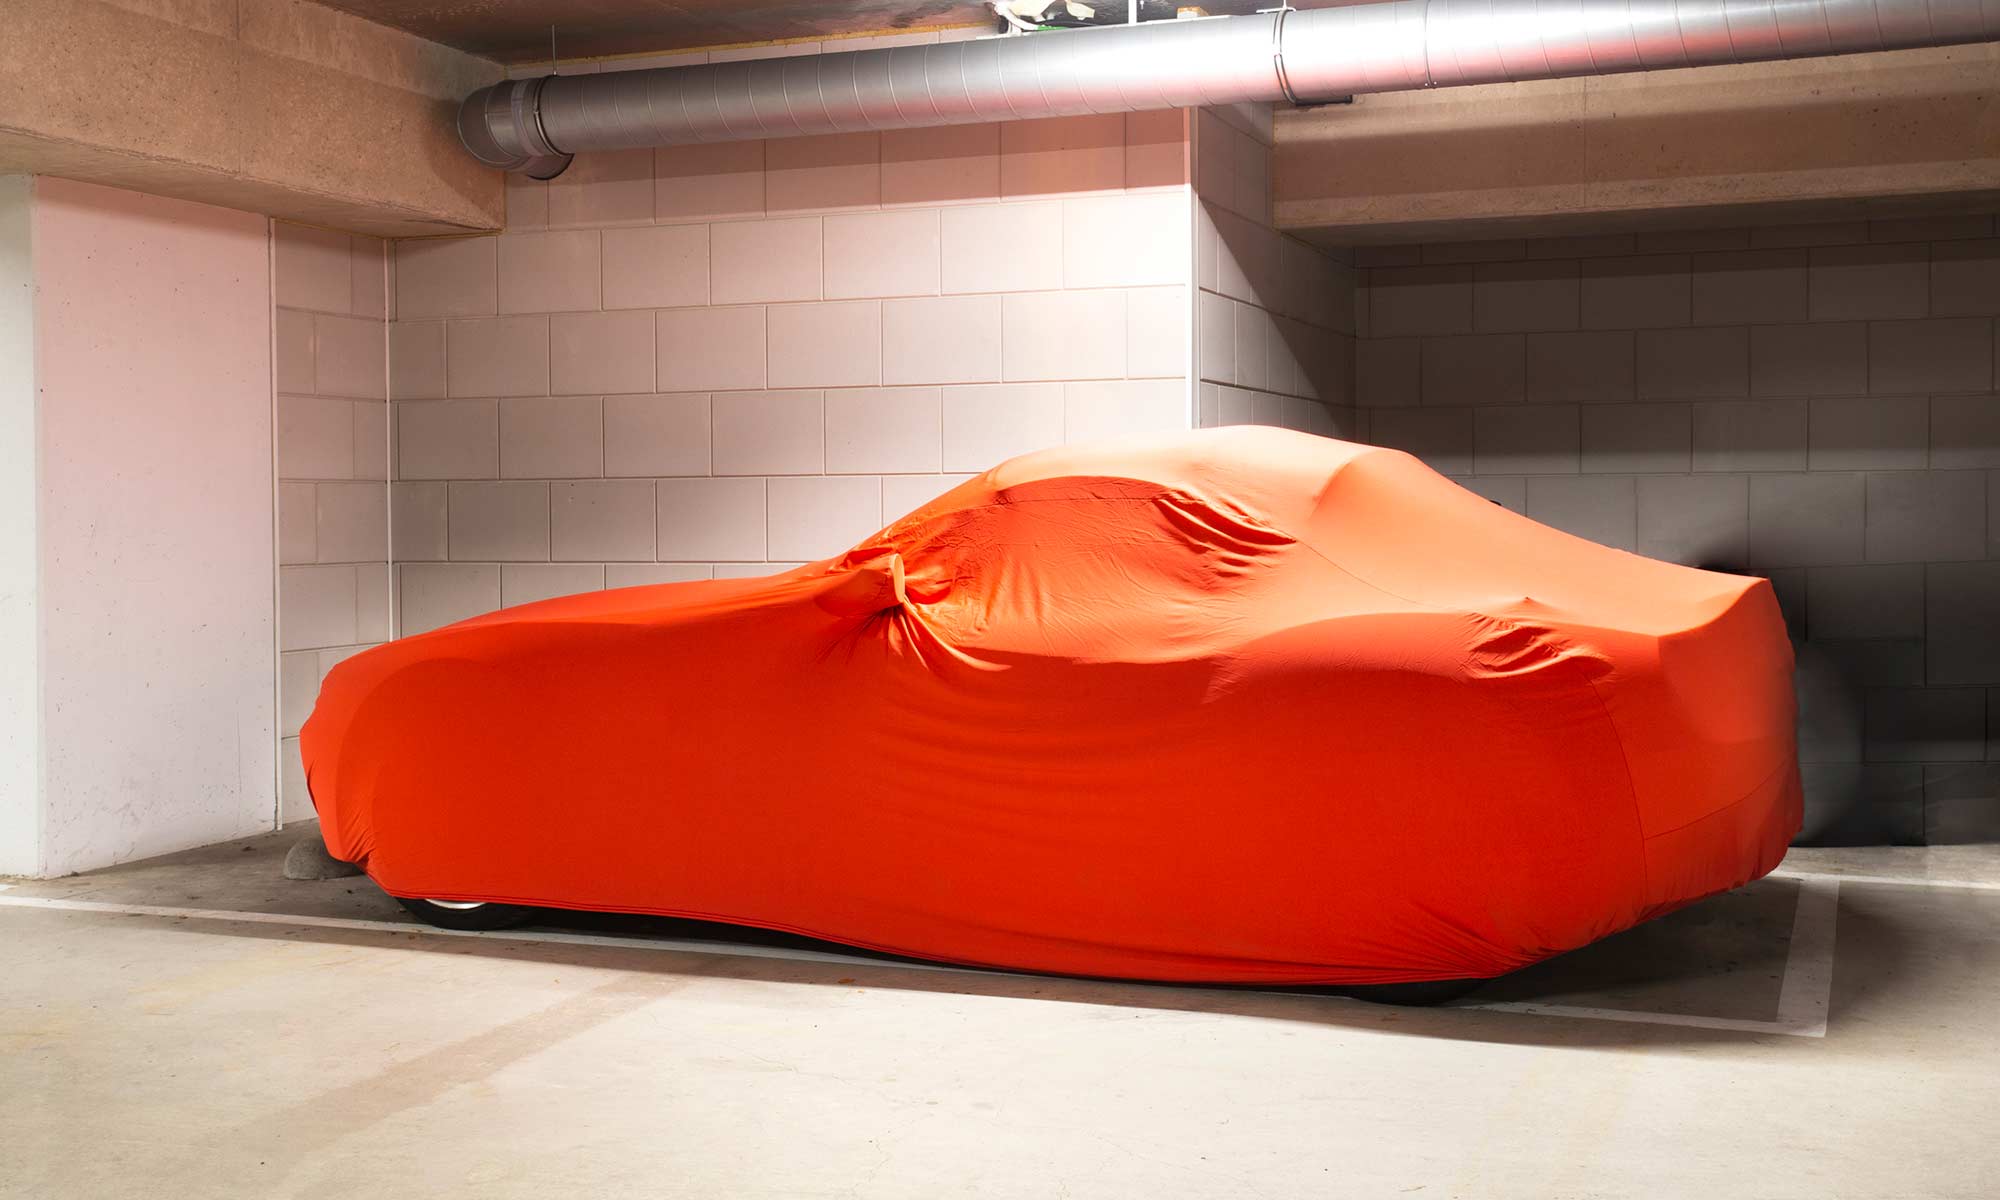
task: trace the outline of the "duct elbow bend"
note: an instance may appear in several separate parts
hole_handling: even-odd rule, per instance
[[[540,95],[544,79],[505,80],[473,91],[460,105],[457,120],[459,137],[466,150],[481,162],[507,172],[525,174],[537,180],[553,179],[568,167],[574,156],[557,149],[546,137],[540,121]]]

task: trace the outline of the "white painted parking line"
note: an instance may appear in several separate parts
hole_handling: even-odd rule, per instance
[[[1772,873],[1769,877],[1802,880],[1828,880],[1840,882],[1959,889],[2000,891],[2000,882],[1976,881],[1832,872],[1808,871],[1792,871],[1781,869]]]
[[[1458,1006],[1469,1009],[1726,1030],[1816,1038],[1826,1036],[1839,884],[1835,877],[1800,879],[1797,905],[1775,1020],[1765,1021],[1522,1002],[1475,1003]]]
[[[712,956],[827,963],[871,968],[966,974],[1016,974],[969,967],[873,958],[827,951],[681,939],[600,935],[530,928],[481,932],[449,930],[409,921],[392,921],[146,905],[28,896],[0,896],[0,907],[437,936],[606,947],[624,950],[663,951]],[[1454,1009],[1809,1037],[1825,1036],[1839,878],[1802,880],[1776,1020],[1764,1021],[1528,1002],[1503,1002],[1451,1005]]]

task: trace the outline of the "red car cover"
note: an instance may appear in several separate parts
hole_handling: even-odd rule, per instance
[[[1248,426],[1032,453],[965,483],[841,556],[766,578],[693,582],[576,595],[501,611],[385,645],[335,667],[301,741],[328,848],[399,896],[655,913],[761,926],[930,959],[1087,975],[1236,983],[1361,984],[1493,977],[1769,872],[1801,822],[1789,643],[1768,582],[1651,561],[1550,530],[1465,491],[1401,452]]]

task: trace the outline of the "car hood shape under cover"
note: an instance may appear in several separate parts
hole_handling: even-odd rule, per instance
[[[929,959],[1086,975],[1237,983],[1358,984],[1493,977],[1754,878],[1775,867],[1801,820],[1789,643],[1769,582],[1662,563],[1579,540],[1493,505],[1395,451],[1250,426],[1027,454],[966,482],[840,556],[765,578],[690,582],[574,595],[496,612],[382,646],[336,666],[302,735],[304,761],[329,848],[397,895],[665,914],[769,927]]]

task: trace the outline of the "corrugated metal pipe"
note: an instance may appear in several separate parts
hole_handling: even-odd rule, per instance
[[[545,179],[559,173],[576,152],[1266,101],[1323,102],[1365,93],[1745,62],[2000,40],[2000,0],[1392,0],[1346,6],[995,37],[961,42],[502,82],[472,93],[460,108],[460,132],[468,150],[485,163]]]

